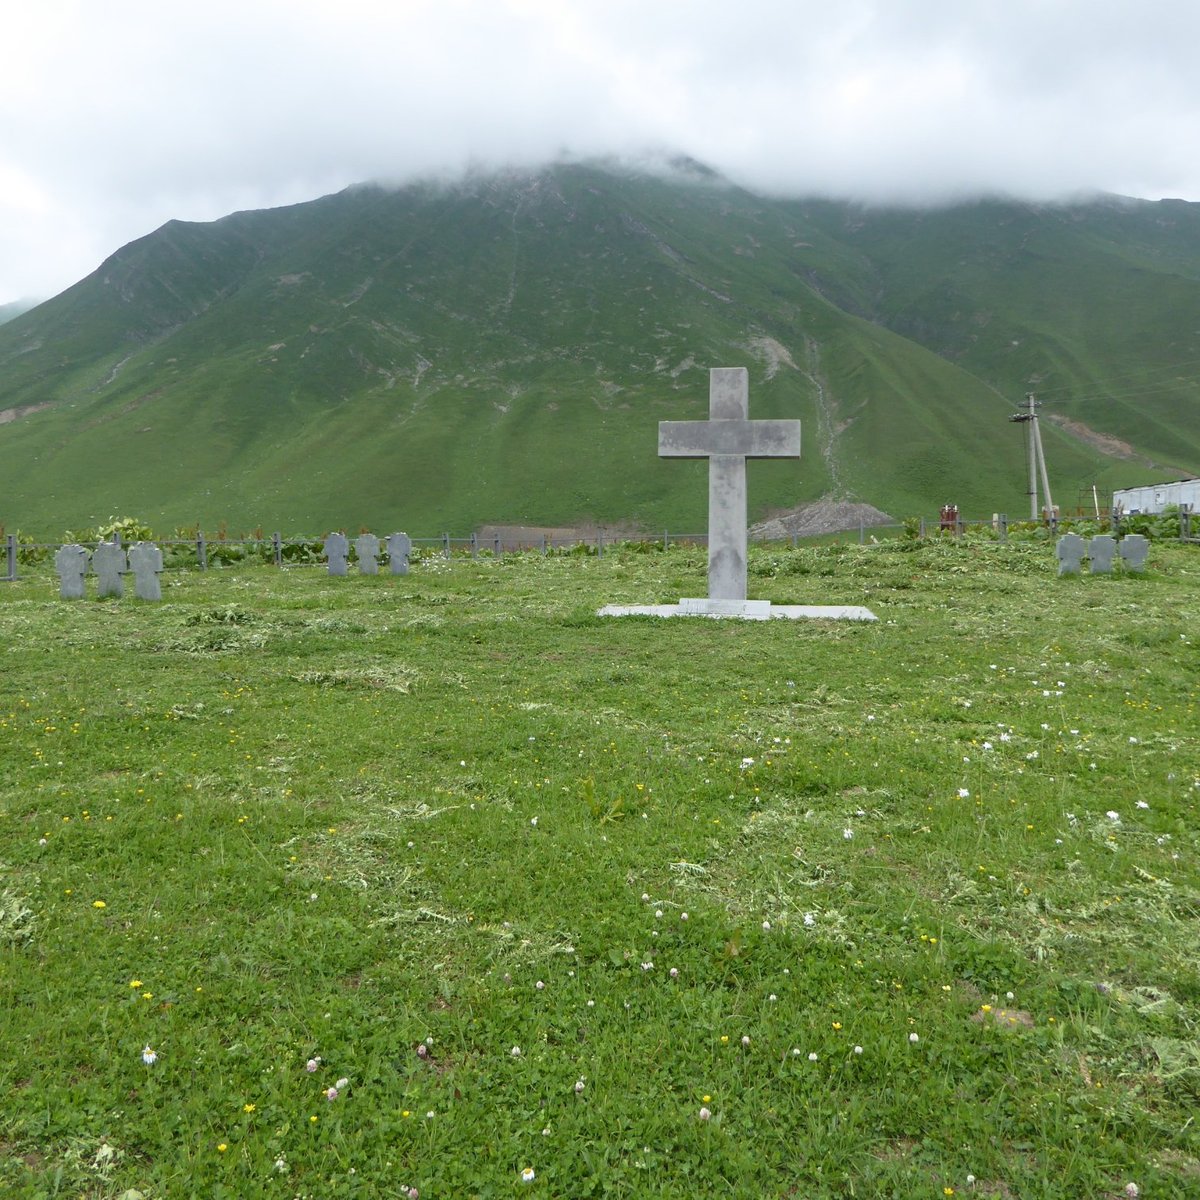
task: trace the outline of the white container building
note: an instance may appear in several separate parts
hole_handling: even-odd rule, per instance
[[[1200,511],[1200,477],[1172,482],[1148,485],[1113,491],[1113,508],[1127,515],[1161,513],[1166,507],[1174,505],[1192,512]]]

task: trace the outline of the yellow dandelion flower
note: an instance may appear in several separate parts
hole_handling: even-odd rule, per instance
[[[226,1143],[219,1143],[216,1148],[219,1153],[224,1153],[227,1151],[228,1147]]]
[[[97,900],[92,902],[92,907],[96,909],[102,909],[106,908],[106,902],[102,900]]]
[[[130,988],[135,989],[139,989],[144,985],[140,979],[132,979],[129,984]]]
[[[256,1108],[256,1105],[252,1103],[247,1103],[243,1105],[243,1112],[248,1114],[254,1112]]]

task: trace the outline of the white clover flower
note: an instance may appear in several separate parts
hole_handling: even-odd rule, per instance
[[[337,1099],[339,1092],[338,1087],[329,1087],[325,1092],[325,1096],[327,1101],[331,1102]]]
[[[338,1091],[342,1090],[348,1087],[349,1083],[349,1079],[345,1077],[337,1079],[335,1086]]]
[[[812,912],[806,912],[803,917],[803,923],[805,927],[811,928],[815,926],[816,922],[815,914]]]
[[[524,1183],[531,1183],[535,1180],[536,1176],[534,1168],[530,1167],[525,1167],[521,1173],[521,1181]]]
[[[536,981],[535,986],[536,990],[544,990],[545,986],[545,982],[540,979]]]
[[[843,829],[842,835],[845,840],[851,840],[854,836],[854,830],[848,827]]]
[[[816,1052],[810,1052],[807,1057],[809,1062],[818,1062],[818,1056]]]
[[[958,790],[958,797],[961,799],[970,798],[970,793],[969,789],[961,786]]]
[[[305,1068],[308,1073],[313,1073],[317,1071],[322,1060],[319,1055],[307,1060]]]
[[[1133,1182],[1128,1182],[1124,1189],[1124,1194],[1132,1200],[1136,1200],[1140,1193],[1140,1190],[1137,1184]]]
[[[521,1048],[517,1045],[514,1045],[510,1050],[510,1056],[514,1058],[520,1058],[522,1054]]]
[[[1121,819],[1119,812],[1112,810],[1108,810],[1106,813],[1106,817],[1115,824],[1120,823]]]
[[[863,1047],[860,1045],[855,1045],[853,1048],[853,1053],[856,1055],[861,1055],[863,1052]]]
[[[576,1081],[574,1087],[575,1094],[581,1094],[585,1091],[586,1084],[585,1079],[581,1078]]]
[[[674,979],[678,977],[679,973],[678,968],[672,967],[669,972],[670,978]]]
[[[1149,809],[1149,803],[1143,800],[1138,800],[1136,803],[1136,807],[1139,809]]]
[[[711,1112],[707,1107],[702,1106],[699,1111],[698,1116],[701,1121],[708,1121],[711,1117]]]
[[[744,1048],[748,1048],[751,1044],[751,1040],[748,1035],[744,1035],[741,1039],[741,1044]]]
[[[764,932],[770,932],[771,926],[769,920],[764,920],[762,923],[762,928]]]
[[[913,1032],[908,1035],[908,1039],[911,1044],[915,1044],[919,1042],[919,1035],[915,1032]]]

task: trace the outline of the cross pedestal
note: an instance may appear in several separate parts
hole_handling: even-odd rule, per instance
[[[708,600],[746,602],[747,513],[746,458],[800,457],[801,450],[801,423],[797,420],[750,420],[748,414],[748,371],[744,368],[715,368],[710,371],[709,421],[664,421],[659,424],[659,457],[709,458]]]

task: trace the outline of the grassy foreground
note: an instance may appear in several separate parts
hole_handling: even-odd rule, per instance
[[[751,595],[781,602],[870,603],[878,625],[596,619],[600,603],[667,600],[704,591],[702,551],[424,561],[407,577],[329,579],[316,568],[167,574],[163,602],[60,601],[49,575],[0,586],[0,1194],[17,1197],[387,1197],[926,1196],[1035,1197],[1180,1196],[1200,1191],[1200,897],[1197,729],[1200,554],[1156,544],[1147,576],[1058,578],[1049,546],[962,542],[752,551]]]

